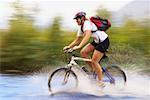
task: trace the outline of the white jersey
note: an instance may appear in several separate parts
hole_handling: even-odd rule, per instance
[[[96,25],[88,20],[87,20],[84,22],[84,25],[83,25],[83,31],[86,31],[86,30],[96,31],[96,32],[92,32],[92,34],[91,37],[93,37],[94,40],[96,43],[103,42],[108,36],[104,31],[97,30],[97,28]],[[77,36],[84,36],[84,33],[81,31],[81,26],[79,26],[78,32],[77,32]],[[97,31],[96,30],[97,30]]]

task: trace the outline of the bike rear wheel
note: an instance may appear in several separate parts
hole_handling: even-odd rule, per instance
[[[52,92],[57,92],[69,90],[77,87],[78,86],[78,82],[77,75],[69,68],[60,68],[58,69],[57,69],[54,71],[53,72],[50,76],[48,82],[49,91]]]
[[[108,83],[116,85],[114,86],[118,88],[123,88],[124,87],[127,80],[126,74],[125,73],[119,66],[115,65],[109,65],[111,66],[107,66],[104,71],[103,74],[104,72],[103,77],[104,75],[104,81],[110,80],[108,82]]]

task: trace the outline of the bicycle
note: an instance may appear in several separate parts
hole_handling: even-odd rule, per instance
[[[57,69],[52,72],[48,80],[48,87],[50,92],[57,91],[59,91],[60,86],[61,88],[61,90],[68,88],[70,89],[75,88],[79,87],[78,86],[78,78],[77,73],[76,73],[71,69],[74,67],[79,69],[83,71],[86,75],[91,76],[92,74],[92,78],[96,80],[98,79],[97,74],[95,72],[91,72],[87,69],[84,67],[81,68],[77,63],[76,61],[89,61],[90,63],[91,59],[89,59],[78,57],[74,54],[72,52],[70,49],[71,52],[66,52],[68,53],[72,54],[71,55],[69,62],[65,67],[62,67]],[[102,65],[103,77],[103,82],[106,83],[115,85],[120,84],[122,84],[124,86],[127,80],[126,74],[125,73],[119,66],[115,65],[109,65],[111,66],[103,67]]]

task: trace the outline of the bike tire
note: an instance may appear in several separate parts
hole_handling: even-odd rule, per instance
[[[104,75],[103,73],[104,77],[104,78],[108,78],[110,74],[110,76],[114,79],[114,82],[109,81],[110,84],[114,84],[116,87],[120,88],[124,87],[127,81],[127,78],[125,73],[119,66],[115,65],[109,65],[111,66],[107,66],[105,69],[106,72],[105,73]],[[109,75],[106,75],[107,72]]]
[[[69,68],[59,68],[55,70],[51,73],[51,74],[48,80],[48,87],[50,92],[53,92],[56,91],[54,92],[58,91],[56,92],[61,91],[65,91],[70,89],[77,88],[78,84],[78,80],[77,75],[73,72],[75,71],[73,71]],[[64,84],[63,81],[64,83],[64,77],[65,79],[66,74],[69,75],[67,81],[68,82]],[[68,87],[66,86],[69,85]],[[68,73],[70,74],[67,74]]]

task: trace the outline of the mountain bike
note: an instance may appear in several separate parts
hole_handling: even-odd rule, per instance
[[[50,92],[57,91],[65,89],[65,90],[70,89],[77,88],[79,83],[78,76],[79,78],[80,76],[79,77],[77,72],[76,74],[75,71],[73,69],[74,67],[79,69],[84,73],[89,76],[92,76],[93,79],[98,80],[97,74],[94,72],[89,71],[88,69],[84,67],[80,67],[77,62],[78,61],[82,61],[91,62],[91,59],[82,58],[77,56],[70,50],[72,52],[66,52],[72,55],[71,56],[69,60],[69,63],[64,67],[58,68],[53,71],[50,75],[49,79],[48,80],[48,87]],[[118,85],[124,86],[127,80],[127,78],[125,72],[117,65],[111,65],[104,67],[103,65],[102,67],[103,75],[103,79],[102,81],[107,84],[111,84],[116,86],[120,86]]]

